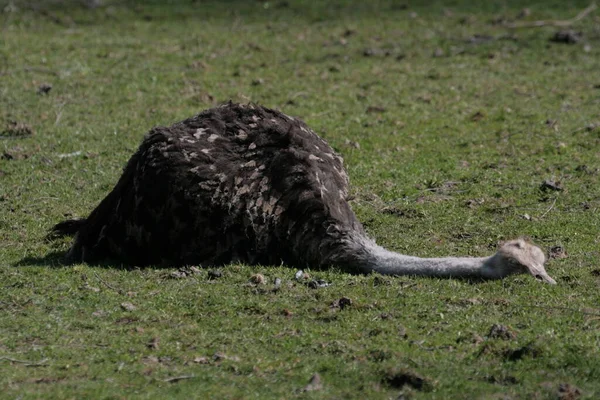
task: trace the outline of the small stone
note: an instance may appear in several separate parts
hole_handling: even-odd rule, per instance
[[[320,288],[324,288],[329,286],[332,284],[322,280],[318,279],[320,280],[312,280],[307,284],[309,288],[314,289]]]
[[[477,198],[479,199],[471,199],[467,200],[466,205],[470,208],[474,208],[485,203],[485,199],[481,198]]]
[[[38,88],[37,93],[40,94],[47,94],[51,91],[52,87],[52,85],[48,83],[42,83]]]
[[[323,387],[319,373],[315,373],[310,379],[308,384],[303,390],[304,392],[317,391],[322,389]]]
[[[147,347],[151,349],[159,349],[160,338],[158,337],[154,337],[147,343]]]
[[[483,342],[484,342],[484,340],[481,336],[477,334],[473,334],[471,338],[471,343],[476,344],[474,345],[478,345]]]
[[[178,271],[174,271],[169,274],[169,277],[175,279],[182,279],[187,277],[187,275],[185,272],[185,271],[180,270]]]
[[[96,293],[100,292],[100,289],[96,287],[93,287],[88,284],[85,284],[83,288],[91,291]]]
[[[558,396],[559,400],[575,400],[581,397],[581,390],[578,388],[574,386],[567,383],[561,383],[559,386],[558,392]]]
[[[358,149],[360,149],[360,144],[357,142],[346,139],[345,138],[344,144],[347,146],[352,147]]]
[[[516,349],[509,349],[504,352],[505,358],[510,361],[517,361],[522,359],[526,357],[535,358],[539,358],[542,354],[542,350],[539,346],[532,342],[524,346],[520,347]]]
[[[600,123],[591,123],[593,124],[588,124],[586,127],[586,131],[591,132],[599,128],[600,128]]]
[[[134,311],[138,308],[131,303],[129,302],[124,302],[120,305],[123,310],[128,311]]]
[[[4,129],[0,133],[0,137],[23,137],[32,135],[33,131],[31,127],[27,124],[14,121],[9,121]]]
[[[223,275],[222,271],[218,270],[211,270],[209,271],[208,272],[208,279],[211,280],[217,279],[222,277]]]
[[[227,360],[237,362],[241,361],[239,360],[241,359],[237,356],[230,356],[226,355],[223,353],[218,352],[214,354],[213,359],[213,360],[218,362],[220,361]]]
[[[563,246],[557,245],[558,246],[554,246],[549,249],[549,258],[554,259],[559,259],[566,258],[569,256]]]
[[[250,279],[250,282],[257,285],[265,284],[265,279],[264,275],[258,273],[253,275],[252,275]]]
[[[479,121],[485,118],[485,114],[483,112],[479,111],[478,111],[471,116],[471,120],[475,122]]]
[[[398,336],[403,339],[407,339],[408,337],[408,335],[405,327],[403,326],[399,326],[398,329]]]
[[[331,308],[339,308],[342,310],[347,307],[351,306],[353,303],[351,299],[346,297],[343,297],[333,302],[331,306],[333,307]]]
[[[582,32],[576,32],[572,30],[562,30],[557,32],[552,36],[550,40],[557,43],[573,44],[577,43],[581,40],[582,36]]]
[[[516,334],[510,327],[498,324],[494,324],[490,329],[488,336],[494,339],[511,340],[516,338]]]
[[[189,267],[189,270],[194,274],[199,274],[203,271],[199,268],[194,266],[190,266],[192,267]]]
[[[545,180],[540,186],[541,191],[560,191],[564,190],[560,182],[548,179],[549,180]]]

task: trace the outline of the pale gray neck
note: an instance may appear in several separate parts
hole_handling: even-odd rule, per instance
[[[436,277],[476,277],[489,279],[498,278],[492,265],[494,262],[494,257],[480,257],[476,258],[462,257],[428,258],[423,258],[405,255],[389,251],[377,245],[366,238],[363,242],[363,248],[368,254],[363,265],[364,272],[376,272],[388,275],[412,275]]]

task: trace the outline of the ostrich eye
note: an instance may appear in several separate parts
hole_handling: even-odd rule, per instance
[[[542,275],[537,274],[533,276],[536,277],[534,278],[538,280],[541,281],[543,280],[541,276]]]

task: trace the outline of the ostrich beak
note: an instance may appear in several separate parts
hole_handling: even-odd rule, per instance
[[[536,279],[549,284],[555,285],[557,282],[547,274],[543,265],[541,264],[536,265],[535,263],[528,268],[531,275],[535,277]]]

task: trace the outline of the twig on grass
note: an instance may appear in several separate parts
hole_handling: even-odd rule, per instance
[[[58,77],[61,75],[57,72],[48,68],[43,67],[31,66],[26,66],[22,69],[27,72],[36,72],[43,73]]]
[[[600,127],[600,124],[596,123],[592,123],[577,129],[576,129],[570,133],[573,134],[574,134],[584,130],[588,131],[592,131],[599,127]]]
[[[553,209],[558,198],[558,194],[554,199],[551,205],[538,219],[542,219]]]
[[[96,272],[93,272],[94,276],[103,284],[110,289],[122,295],[125,293],[122,289],[119,289],[114,287],[107,282],[102,279]]]
[[[29,72],[34,72],[43,73],[58,77],[61,75],[57,72],[47,68],[32,66],[25,66],[22,71]],[[21,71],[19,70],[5,70],[0,72],[0,76],[9,75]]]
[[[575,23],[584,18],[596,9],[597,7],[596,3],[591,3],[587,8],[582,11],[576,16],[574,18],[566,20],[542,20],[527,22],[518,22],[507,24],[505,26],[512,29],[525,28],[540,27],[545,26],[566,27],[570,26]]]
[[[163,379],[164,382],[175,383],[182,380],[195,378],[195,375],[181,375],[183,376],[179,376]]]
[[[48,358],[43,359],[37,362],[28,360],[20,360],[8,357],[2,356],[4,357],[0,357],[0,361],[4,360],[16,363],[24,364],[27,366],[41,366],[46,364],[48,360]]]
[[[320,117],[329,114],[333,112],[332,110],[328,110],[330,111],[325,111],[313,114],[309,117],[313,118]]]

